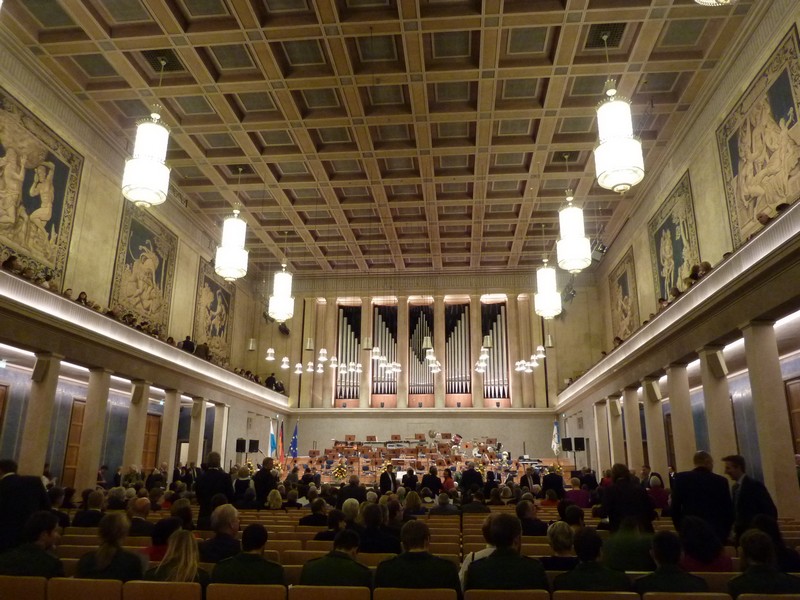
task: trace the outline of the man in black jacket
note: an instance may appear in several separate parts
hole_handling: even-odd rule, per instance
[[[380,480],[379,484],[381,495],[395,492],[397,489],[397,482],[393,467],[391,464],[387,464],[386,469],[380,476]]]
[[[732,501],[734,513],[734,532],[737,540],[749,527],[754,517],[759,514],[765,514],[777,520],[777,509],[768,491],[763,483],[746,475],[746,465],[744,457],[737,455],[731,455],[723,458],[725,465],[725,473],[735,482],[732,489]]]
[[[483,488],[483,477],[475,468],[474,463],[470,461],[466,463],[467,468],[462,474],[459,486],[463,494],[470,494],[475,486],[477,486],[479,490]]]
[[[341,510],[344,501],[350,498],[355,498],[360,504],[366,501],[366,489],[360,486],[360,482],[357,475],[351,475],[349,479],[348,485],[342,487],[339,492],[337,498],[337,508]]]
[[[17,474],[17,464],[12,460],[0,460],[0,552],[13,548],[19,544],[23,528],[29,517],[36,511],[50,509],[50,503],[45,489],[40,478],[32,476],[21,476]]]
[[[428,474],[424,475],[421,481],[420,489],[429,488],[434,496],[434,497],[438,496],[443,490],[443,486],[441,480],[438,475],[438,470],[436,466],[430,466]]]
[[[198,518],[207,517],[211,515],[212,510],[211,499],[217,494],[224,494],[230,503],[233,498],[233,489],[231,476],[220,468],[221,457],[219,453],[215,452],[210,452],[207,458],[207,469],[198,478],[195,484],[195,490],[196,496],[199,506]]]
[[[200,562],[217,563],[225,559],[236,555],[242,551],[241,545],[237,537],[239,530],[239,513],[231,504],[225,504],[215,508],[211,516],[211,526],[215,535],[199,545]]]
[[[270,457],[263,458],[262,467],[253,477],[253,482],[256,493],[256,501],[259,507],[263,506],[270,491],[277,488],[278,483],[278,479],[272,472],[274,468],[274,460]]]
[[[704,520],[710,525],[722,543],[727,540],[733,521],[733,508],[728,483],[724,477],[713,473],[713,459],[707,451],[697,451],[692,459],[695,467],[692,471],[676,473],[672,483],[671,516],[676,529],[680,530],[682,519],[686,516],[695,516]]]
[[[563,476],[557,473],[553,467],[549,467],[549,473],[542,478],[542,488],[541,492],[544,496],[549,488],[554,490],[559,500],[563,498],[565,494]]]

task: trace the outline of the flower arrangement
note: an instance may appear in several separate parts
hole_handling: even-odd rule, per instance
[[[251,477],[253,476],[256,470],[252,462],[248,461],[245,465],[245,466],[249,471]]]
[[[388,466],[389,466],[392,464],[390,460],[386,460],[383,464],[380,469],[380,473],[382,474],[382,473],[386,472]]]
[[[347,473],[347,467],[344,463],[339,463],[333,468],[332,473],[333,478],[337,481],[341,481],[346,477]]]

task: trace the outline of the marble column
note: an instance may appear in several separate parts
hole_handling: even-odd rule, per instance
[[[61,356],[49,353],[37,353],[35,365],[31,377],[32,381],[26,411],[18,463],[19,473],[23,475],[41,476],[44,467],[50,436],[52,417],[55,401],[55,396],[59,377]]]
[[[795,476],[793,439],[783,380],[780,367],[778,348],[773,321],[752,322],[742,328],[745,342],[745,353],[752,393],[753,406],[764,482],[776,505],[780,517],[800,518],[800,490]]]
[[[663,412],[659,382],[657,378],[647,378],[642,381],[643,403],[648,449],[648,462],[653,472],[659,473],[662,477],[667,478],[669,470]]]
[[[303,376],[295,373],[295,361],[302,362],[303,343],[304,344],[302,329],[303,319],[302,309],[305,305],[302,299],[296,298],[294,304],[295,313],[288,327],[295,332],[290,336],[290,349],[288,355],[290,359],[290,368],[288,372],[288,408],[298,408],[300,399],[301,377]]]
[[[435,355],[437,359],[441,364],[441,372],[434,374],[434,395],[436,408],[445,408],[445,378],[447,365],[445,363],[446,336],[445,317],[445,305],[443,296],[439,295],[434,297],[434,336],[433,343]]]
[[[727,378],[727,370],[721,346],[708,346],[699,350],[701,379],[703,388],[704,406],[708,426],[709,446],[708,450],[715,458],[715,469],[719,474],[724,474],[724,464],[719,458],[738,453],[737,441],[734,422],[733,409]]]
[[[94,489],[97,479],[97,472],[100,465],[110,383],[111,371],[101,368],[90,368],[85,408],[74,485],[76,490]]]
[[[227,441],[228,420],[229,408],[227,405],[214,403],[214,420],[213,435],[211,447],[212,451],[220,453],[221,458],[221,464],[225,466],[225,452]],[[264,444],[268,444],[268,439],[259,438],[260,447],[263,451]],[[254,463],[258,461],[254,458]]]
[[[360,375],[359,388],[359,408],[369,408],[371,404],[372,384],[372,371],[373,363],[369,349],[364,347],[365,342],[367,338],[372,339],[373,335],[373,309],[371,297],[367,296],[361,298],[361,329],[360,333],[361,345],[361,349],[358,360],[362,366],[362,371]]]
[[[302,343],[302,350],[299,361],[302,365],[303,374],[299,376],[299,402],[298,406],[301,408],[311,408],[313,395],[314,373],[310,373],[306,371],[307,363],[311,362],[316,364],[316,356],[315,351],[318,341],[314,339],[316,320],[316,298],[304,298],[304,311],[302,317],[302,331],[301,335]],[[311,342],[312,349],[307,349],[309,338]]]
[[[638,386],[636,387],[626,387],[623,391],[624,406],[623,411],[624,425],[627,443],[627,464],[631,470],[638,471],[644,463],[643,443],[642,434],[638,392]]]
[[[326,302],[327,306],[325,315],[324,338],[325,346],[328,351],[329,361],[332,356],[337,356],[337,341],[338,307],[336,297],[327,297]],[[322,395],[322,408],[333,408],[337,369],[330,368],[330,361],[324,365],[325,372],[322,376],[323,380]]]
[[[672,465],[677,472],[693,469],[693,456],[697,449],[694,424],[690,398],[690,390],[686,364],[673,364],[666,369],[668,390],[671,414],[673,441],[675,452],[676,465]]]
[[[314,330],[314,350],[308,360],[313,361],[315,369],[313,373],[308,374],[308,380],[312,381],[311,400],[311,408],[321,408],[323,403],[323,390],[325,369],[327,368],[327,362],[323,360],[323,373],[317,373],[316,366],[320,363],[318,359],[320,349],[325,348],[330,354],[330,349],[326,344],[325,327],[328,307],[326,302],[317,301],[315,307],[316,314]]]
[[[177,457],[177,443],[181,396],[181,391],[173,389],[166,389],[165,394],[164,405],[158,451],[159,463],[166,462],[168,466],[167,471],[169,480],[171,480]]]
[[[602,477],[602,472],[611,467],[611,463],[609,437],[609,427],[606,401],[593,404],[595,429],[595,435],[597,450],[597,464],[595,468],[597,474],[598,480]]]
[[[606,400],[609,428],[609,436],[610,456],[612,464],[621,463],[626,463],[623,424],[622,409],[620,401],[620,396],[611,396]]]
[[[507,365],[509,373],[511,404],[512,408],[519,408],[523,407],[523,400],[521,390],[521,383],[520,379],[521,373],[515,370],[512,365],[517,361],[521,359],[519,334],[520,326],[517,298],[517,294],[512,294],[508,296],[507,309],[507,333],[509,360]]]
[[[401,366],[401,371],[398,375],[397,400],[397,408],[408,408],[409,374],[409,317],[408,296],[398,296],[397,333],[397,359]]]
[[[483,408],[484,402],[484,375],[475,371],[475,366],[478,361],[483,340],[480,294],[470,295],[470,322],[471,374],[472,408]]]
[[[141,466],[149,400],[150,382],[139,380],[132,380],[130,405],[127,422],[123,454],[123,465],[125,469],[132,465]]]
[[[204,398],[200,397],[194,397],[192,403],[188,455],[187,459],[189,463],[194,462],[198,467],[203,461],[203,447],[206,417],[206,402]]]
[[[531,317],[532,313],[531,300],[528,295],[521,295],[517,297],[519,328],[519,343],[520,357],[513,360],[524,360],[528,361],[534,352],[534,347],[531,342]],[[520,388],[523,408],[533,408],[534,404],[534,395],[533,380],[535,376],[535,372],[530,374],[524,373],[520,374]]]
[[[548,408],[547,383],[545,373],[545,363],[551,359],[547,358],[539,360],[539,367],[535,368],[533,376],[534,404],[535,408]],[[532,312],[531,317],[531,329],[533,352],[536,352],[536,347],[540,345],[544,347],[546,342],[544,335],[541,317]],[[548,352],[549,356],[555,356],[555,350],[553,349]]]

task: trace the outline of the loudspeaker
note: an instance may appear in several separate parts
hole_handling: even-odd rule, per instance
[[[422,408],[423,407],[423,403],[422,402],[418,402],[418,408]]]
[[[236,440],[236,452],[238,453],[242,453],[246,452],[246,444],[247,440],[243,438],[239,438],[237,439]]]
[[[608,401],[609,415],[616,417],[621,416],[622,412],[621,405],[619,398],[609,398]]]
[[[380,408],[384,408],[385,403],[384,402],[380,402]]]
[[[571,452],[573,449],[572,440],[573,439],[569,437],[565,437],[561,439],[561,445],[562,449],[566,452]]]
[[[205,408],[205,402],[202,398],[200,399],[194,399],[192,406],[192,418],[198,418],[201,416],[202,412]]]
[[[496,402],[496,404],[495,402],[496,408],[500,408],[501,404],[500,402]]]
[[[347,403],[342,403],[342,408],[347,408]]]
[[[728,371],[724,356],[721,350],[707,353],[707,358],[709,369],[716,378],[721,378],[727,376]]]
[[[579,452],[585,452],[586,449],[585,444],[585,438],[581,437],[576,437],[574,440],[574,451]]]
[[[258,453],[259,451],[259,440],[257,439],[250,439],[249,442],[248,453]]]
[[[648,379],[643,382],[643,392],[644,397],[650,401],[655,402],[659,402],[662,398],[660,387],[658,380],[652,379]]]
[[[456,402],[456,405],[459,409],[461,406],[461,402],[459,401],[460,402]]]
[[[50,358],[46,357],[39,357],[36,361],[33,369],[31,375],[31,380],[34,382],[39,383],[43,381],[47,373],[50,363]]]

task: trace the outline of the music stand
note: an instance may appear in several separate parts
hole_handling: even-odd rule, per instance
[[[367,435],[366,437],[366,441],[369,442],[376,442],[377,440],[377,436],[373,435]]]
[[[352,434],[348,434],[346,435],[345,436],[345,442],[349,444],[351,444],[355,442],[356,438],[356,436]]]
[[[390,441],[401,441],[401,435],[397,434],[391,434]]]

